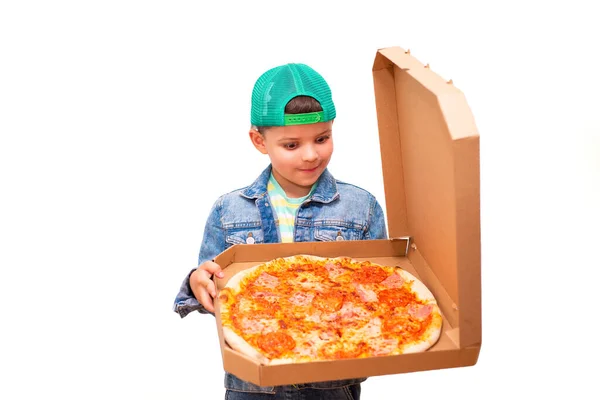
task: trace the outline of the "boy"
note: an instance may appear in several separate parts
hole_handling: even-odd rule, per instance
[[[269,156],[270,164],[252,185],[221,196],[213,206],[206,224],[199,256],[199,266],[186,277],[176,298],[174,308],[182,317],[196,310],[202,313],[214,313],[213,299],[217,293],[210,276],[223,276],[220,266],[210,260],[235,243],[269,243],[303,241],[382,239],[387,237],[385,221],[381,207],[373,196],[361,188],[335,180],[327,169],[333,150],[332,126],[336,113],[329,86],[322,76],[305,64],[288,64],[269,69],[256,81],[252,94],[250,139],[258,151]],[[281,399],[285,398],[320,399],[360,399],[360,379],[356,379],[274,387],[260,387],[225,373],[226,399]]]

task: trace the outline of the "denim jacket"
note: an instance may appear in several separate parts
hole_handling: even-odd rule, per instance
[[[340,234],[344,240],[386,239],[387,235],[385,220],[382,209],[375,197],[365,190],[353,185],[336,180],[326,169],[319,179],[316,187],[312,194],[301,206],[298,210],[295,223],[295,241],[334,241]],[[244,244],[251,233],[255,243],[277,243],[281,241],[276,219],[267,191],[267,185],[272,166],[268,166],[252,185],[226,194],[218,198],[211,210],[205,228],[197,265],[213,259],[224,250],[235,244]],[[186,277],[175,300],[174,309],[182,318],[196,310],[202,313],[209,313],[196,301],[189,284],[189,276],[194,269]]]
[[[313,192],[301,205],[296,216],[294,240],[298,242],[311,241],[334,241],[341,235],[343,240],[386,239],[387,235],[385,220],[382,209],[375,197],[365,190],[353,185],[336,180],[326,169],[319,179]],[[268,166],[251,186],[228,193],[219,197],[212,207],[206,224],[199,254],[198,265],[213,259],[224,250],[236,244],[244,244],[250,235],[256,243],[279,243],[281,240],[273,208],[267,190],[267,185],[272,166]],[[182,318],[194,311],[209,313],[195,298],[189,284],[189,277],[194,268],[184,280],[175,300],[174,309]],[[268,390],[237,379],[234,375],[226,374],[226,386],[237,390],[260,391]],[[360,382],[365,379],[358,380],[323,382],[318,388],[333,388],[342,384],[350,384]]]

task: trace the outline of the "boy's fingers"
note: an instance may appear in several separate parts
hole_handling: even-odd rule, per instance
[[[215,297],[216,295],[214,283],[212,280],[209,272],[202,270],[199,273],[198,280],[202,287],[209,291],[212,297]]]
[[[219,264],[217,264],[211,261],[206,261],[206,262],[202,264],[200,268],[210,273],[215,275],[221,279],[224,275]]]
[[[208,291],[209,294],[214,298],[216,295],[215,286],[209,274],[209,272],[203,270],[199,270],[198,272],[199,276],[198,275],[198,280],[204,291]]]
[[[206,287],[206,289],[208,292],[213,298],[216,297],[216,292],[214,282],[211,280],[210,280]]]
[[[212,298],[211,298],[206,290],[201,290],[200,293],[200,302],[208,312],[214,312],[214,308]]]
[[[204,287],[206,287],[211,280],[211,276],[210,272],[203,270],[199,269],[197,270],[198,278],[198,282]]]

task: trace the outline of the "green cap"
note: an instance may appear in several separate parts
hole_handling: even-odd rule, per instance
[[[331,121],[336,117],[336,112],[329,86],[323,77],[309,66],[302,64],[286,64],[271,69],[262,74],[256,82],[252,94],[251,117],[251,124],[255,126],[282,126],[306,124]],[[323,111],[319,112],[302,114],[284,114],[284,110],[288,102],[296,96],[310,96],[320,103]]]

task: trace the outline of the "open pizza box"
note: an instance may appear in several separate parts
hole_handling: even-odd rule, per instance
[[[271,244],[236,244],[219,255],[215,260],[224,269],[225,277],[216,281],[218,289],[223,288],[230,277],[239,271],[278,257],[307,254],[325,257],[345,256],[403,268],[423,282],[434,295],[443,315],[443,328],[438,342],[425,352],[390,356],[276,365],[263,365],[229,347],[224,340],[217,299],[215,310],[224,369],[240,378],[261,386],[271,386],[383,375],[474,365],[477,361],[481,344],[481,281],[479,183],[479,136],[470,109],[462,92],[421,63],[401,47],[379,49],[374,60],[373,73],[388,221],[389,240],[314,242]]]

